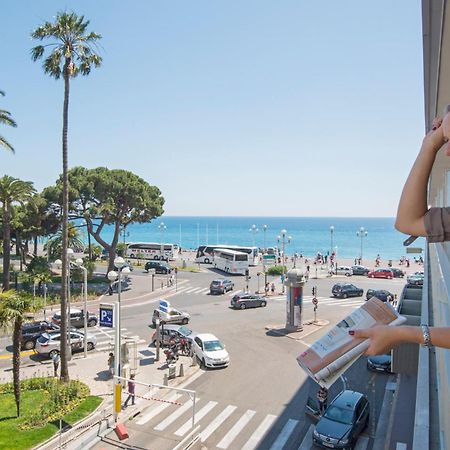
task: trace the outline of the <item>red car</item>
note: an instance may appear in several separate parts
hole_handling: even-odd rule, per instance
[[[392,270],[390,269],[376,269],[374,270],[369,272],[367,276],[370,278],[379,278],[392,279],[394,278],[394,274]]]

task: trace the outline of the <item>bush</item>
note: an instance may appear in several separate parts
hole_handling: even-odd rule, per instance
[[[287,273],[287,267],[285,266],[280,265],[276,265],[268,268],[267,273],[269,275],[278,276],[276,275],[280,276],[284,273]]]

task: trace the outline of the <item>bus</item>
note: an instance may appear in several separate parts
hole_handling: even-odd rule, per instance
[[[259,263],[259,252],[258,247],[247,247],[232,245],[202,245],[197,248],[195,263],[201,263],[212,264],[214,260],[214,249],[226,249],[233,250],[246,253],[249,255],[248,262],[250,266],[257,266]]]
[[[214,267],[219,270],[223,271],[230,274],[240,274],[244,275],[248,273],[249,265],[249,255],[250,254],[233,250],[221,248],[216,248],[214,251]]]
[[[136,243],[131,243],[127,245],[126,253],[126,257],[131,258],[142,259],[165,260],[174,260],[174,244],[167,244],[143,242],[138,242]],[[163,254],[161,250],[163,246]]]

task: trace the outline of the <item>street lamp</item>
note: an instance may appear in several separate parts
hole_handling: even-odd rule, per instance
[[[86,226],[86,230],[88,241],[88,249],[89,261],[92,261],[92,257],[91,240],[91,236],[89,232],[88,223],[86,220],[83,220],[82,225],[84,225]]]
[[[368,233],[365,229],[364,227],[360,227],[360,229],[361,230],[357,231],[356,235],[361,238],[360,251],[360,262],[362,265],[363,253],[363,241],[364,237],[367,237]]]
[[[333,252],[333,238],[334,230],[334,226],[330,226],[330,258]]]
[[[251,232],[253,236],[252,235],[253,239],[253,247],[255,247],[255,242],[256,232],[257,234],[259,230],[258,229],[254,223],[249,230],[249,232]]]
[[[160,233],[161,253],[161,259],[164,259],[164,232],[167,228],[163,221],[162,221],[158,227],[160,229]]]
[[[284,281],[285,277],[285,264],[286,260],[285,257],[285,253],[286,237],[287,231],[286,229],[282,229],[279,236],[277,237],[278,243],[279,243],[281,239],[282,245],[282,293],[286,292],[285,291]],[[287,237],[288,241],[287,243],[290,243],[292,238],[293,237],[289,236]]]
[[[84,287],[83,291],[84,305],[84,345],[83,343],[84,349],[84,356],[86,359],[87,355],[87,278],[88,270],[83,265],[83,259],[81,258],[77,258],[75,262],[76,266],[83,271],[84,281],[83,285]]]
[[[115,257],[114,264],[118,271],[119,272],[113,271],[108,272],[108,278],[111,282],[118,281],[118,299],[116,305],[115,316],[116,314],[115,333],[114,369],[114,373],[116,377],[116,380],[114,388],[114,419],[117,420],[117,416],[116,405],[120,404],[118,397],[120,394],[120,388],[116,387],[120,384],[121,368],[120,364],[121,354],[121,312],[120,308],[121,304],[121,289],[122,279],[121,277],[122,273],[130,273],[130,268],[125,267],[126,263],[123,257]]]
[[[264,238],[264,253],[266,253],[266,232],[268,227],[265,223],[263,226]]]

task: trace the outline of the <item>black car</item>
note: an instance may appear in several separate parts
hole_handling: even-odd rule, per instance
[[[210,285],[210,294],[224,294],[229,291],[233,290],[234,286],[234,284],[231,280],[225,279],[216,279],[218,280],[213,280]]]
[[[236,309],[243,309],[255,307],[264,307],[268,304],[265,298],[257,295],[249,294],[236,294],[231,300],[231,306]]]
[[[344,390],[332,401],[316,425],[313,434],[313,444],[326,448],[345,449],[353,449],[359,435],[369,422],[369,403],[367,398],[364,394],[354,391],[348,390]]]
[[[361,289],[352,284],[348,283],[336,283],[332,288],[332,295],[339,298],[356,297],[362,296],[364,291]]]
[[[406,273],[402,270],[398,268],[394,268],[393,267],[389,268],[391,269],[394,275],[394,278],[403,278],[405,274]]]
[[[38,338],[42,333],[54,331],[59,330],[59,326],[50,322],[46,321],[36,322],[27,323],[22,326],[21,335],[21,350],[30,350],[34,349]]]
[[[376,372],[391,373],[391,354],[384,354],[382,355],[370,356],[367,360],[367,369]]]
[[[364,266],[358,265],[354,265],[352,266],[351,266],[353,273],[353,275],[360,275],[367,276],[367,275],[370,270],[370,269]]]
[[[145,270],[147,273],[150,269],[154,269],[156,274],[170,274],[172,270],[172,268],[167,263],[156,261],[148,261],[145,265]]]
[[[373,297],[375,296],[376,297],[384,302],[391,301],[394,299],[394,295],[388,291],[386,290],[380,290],[368,289],[366,293],[366,300],[368,300]]]

